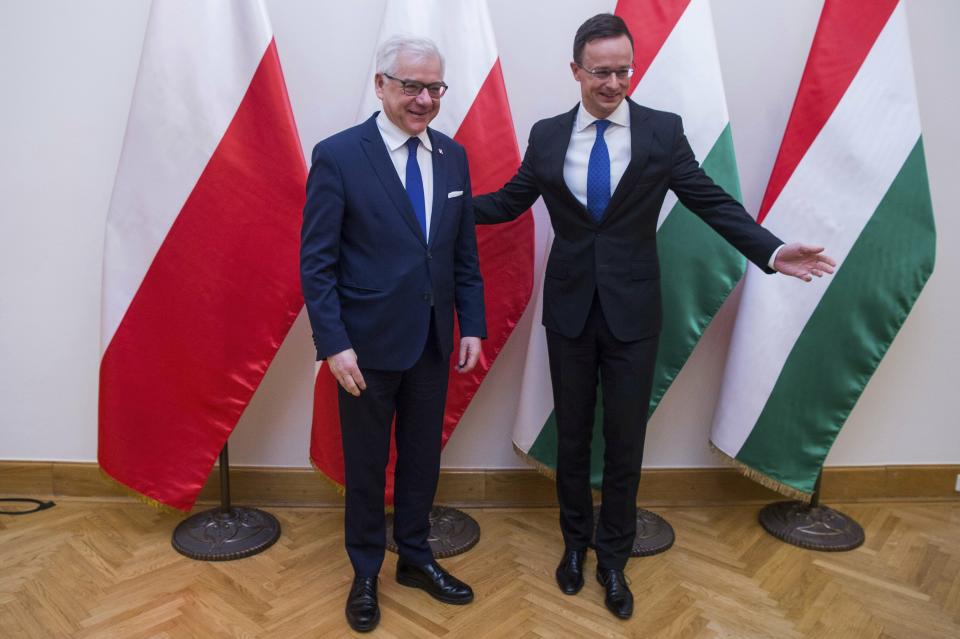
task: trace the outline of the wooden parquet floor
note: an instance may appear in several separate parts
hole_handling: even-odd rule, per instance
[[[615,619],[603,608],[602,589],[593,578],[595,556],[589,555],[587,584],[578,596],[564,597],[555,586],[553,572],[562,549],[555,510],[470,510],[483,529],[480,543],[468,553],[442,562],[451,572],[473,585],[478,598],[467,607],[446,606],[394,582],[394,557],[388,553],[380,583],[382,622],[371,636],[424,638],[549,637],[738,638],[960,638],[960,502],[844,504],[841,509],[856,518],[866,530],[867,544],[854,552],[833,554],[800,550],[773,539],[755,523],[757,506],[658,509],[676,528],[675,548],[659,556],[631,560],[627,571],[637,601],[634,617],[626,623]],[[132,503],[73,501],[27,517],[0,516],[0,638],[101,638],[334,637],[351,635],[342,611],[351,573],[342,544],[342,511],[270,508],[281,521],[284,533],[276,546],[258,556],[232,562],[204,563],[183,558],[170,548],[171,531],[181,518]]]

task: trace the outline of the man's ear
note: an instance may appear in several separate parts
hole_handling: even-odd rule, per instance
[[[376,73],[373,80],[374,82],[375,92],[378,97],[382,99],[383,95],[383,91],[384,79],[381,73]]]

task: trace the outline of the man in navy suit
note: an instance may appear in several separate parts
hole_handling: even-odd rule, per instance
[[[302,231],[301,278],[319,361],[325,360],[339,384],[339,406],[346,476],[345,545],[356,575],[346,603],[347,620],[356,631],[371,631],[379,621],[377,581],[385,550],[384,490],[392,421],[396,418],[396,450],[394,538],[398,547],[397,582],[421,589],[444,603],[463,604],[473,601],[472,589],[443,570],[434,560],[428,543],[429,515],[438,480],[442,427],[456,312],[461,336],[456,369],[463,374],[475,367],[486,330],[467,158],[461,145],[427,126],[437,114],[445,91],[443,58],[432,41],[418,38],[392,38],[378,50],[375,88],[384,108],[364,122],[318,143],[313,152]]]
[[[535,123],[520,171],[499,191],[473,199],[478,224],[512,221],[543,195],[555,234],[545,273],[543,306],[558,433],[557,488],[565,552],[554,574],[563,593],[573,595],[583,586],[583,562],[593,529],[592,494],[588,475],[598,380],[603,392],[604,467],[601,510],[596,534],[597,578],[606,591],[605,605],[620,619],[632,616],[633,598],[623,573],[636,533],[636,500],[661,316],[660,287],[656,237],[658,215],[668,189],[673,190],[680,201],[766,273],[777,271],[806,280],[831,272],[834,264],[818,247],[784,243],[754,221],[741,206],[702,171],[684,135],[679,116],[646,108],[626,99],[633,70],[633,39],[621,17],[602,13],[586,21],[575,34],[571,71],[581,90],[581,103],[567,113]]]

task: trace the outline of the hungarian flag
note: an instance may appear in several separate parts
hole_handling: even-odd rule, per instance
[[[792,278],[747,272],[711,437],[712,444],[752,478],[789,496],[807,500],[834,440],[899,329],[934,267],[935,230],[923,152],[904,6],[895,0],[855,3],[826,0],[758,219],[775,234],[824,246],[838,263],[836,274],[807,284]]]
[[[107,221],[103,278],[98,461],[106,473],[152,502],[189,511],[222,448],[302,306],[298,267],[299,229],[305,190],[306,169],[267,14],[260,1],[239,0],[231,2],[153,2]]]
[[[740,198],[739,182],[709,3],[705,0],[620,0],[614,12],[625,20],[634,40],[634,73],[630,97],[642,105],[679,114],[692,149],[708,175],[734,197]],[[669,191],[660,211],[657,238],[662,280],[663,318],[650,407],[651,415],[693,350],[704,331],[743,274],[746,260],[711,228],[683,206]],[[547,360],[545,331],[535,329],[531,334],[518,413],[514,430],[514,447],[521,455],[548,473],[556,469],[557,433]],[[599,489],[603,470],[602,404],[598,397],[591,464],[591,481]],[[537,317],[542,313],[542,288],[538,288]]]
[[[430,126],[449,135],[467,149],[473,193],[484,193],[497,189],[512,177],[521,161],[491,24],[485,0],[425,0],[416,2],[389,0],[381,26],[379,43],[398,33],[425,36],[436,42],[446,61],[445,76],[451,86],[442,98],[440,112]],[[484,281],[488,338],[483,343],[479,363],[470,374],[457,373],[451,368],[441,444],[446,443],[527,305],[532,285],[534,224],[532,216],[526,213],[509,224],[476,227],[480,260]],[[315,468],[342,488],[344,483],[344,467],[335,381],[326,366],[317,366],[310,459]],[[381,106],[373,90],[374,63],[370,65],[368,88],[357,117],[364,121]],[[395,449],[392,445],[386,476],[385,503],[392,504]]]

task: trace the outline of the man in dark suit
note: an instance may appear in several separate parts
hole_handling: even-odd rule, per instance
[[[371,631],[378,622],[377,580],[385,549],[384,491],[392,422],[396,416],[396,451],[394,537],[398,547],[397,582],[422,589],[445,603],[466,604],[474,598],[470,587],[448,574],[434,560],[428,542],[429,516],[438,478],[443,417],[453,338],[453,315],[457,312],[461,337],[456,369],[464,374],[475,366],[486,331],[467,159],[463,147],[427,125],[438,113],[444,91],[443,59],[432,41],[416,38],[392,38],[378,51],[375,89],[384,109],[363,123],[320,142],[313,151],[302,230],[301,265],[302,284],[319,360],[325,360],[339,384],[339,406],[346,476],[345,543],[356,576],[346,602],[346,619],[356,631]]]
[[[501,190],[473,199],[478,224],[509,222],[543,196],[555,234],[545,273],[543,306],[558,433],[557,486],[565,551],[555,575],[562,592],[573,595],[583,586],[583,563],[593,524],[589,463],[598,378],[602,384],[605,446],[601,509],[596,541],[597,578],[606,590],[605,605],[619,618],[631,617],[634,602],[623,573],[635,537],[636,503],[646,424],[661,317],[659,273],[656,236],[658,215],[667,190],[673,190],[682,202],[760,268],[769,273],[778,271],[807,280],[832,271],[833,262],[819,248],[782,242],[757,223],[701,170],[685,137],[679,116],[646,108],[626,99],[633,70],[633,40],[623,20],[603,13],[586,21],[576,32],[571,70],[581,89],[581,103],[569,112],[535,123],[520,170]]]

